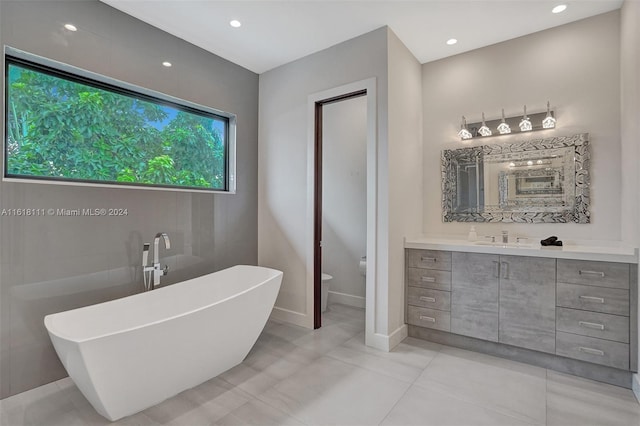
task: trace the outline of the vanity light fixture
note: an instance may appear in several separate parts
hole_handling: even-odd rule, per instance
[[[478,131],[478,133],[482,136],[491,136],[492,134],[492,132],[487,125],[486,126],[484,111],[482,114],[482,125]]]
[[[547,114],[545,118],[542,123],[544,129],[548,129],[555,128],[556,124],[556,120],[552,115],[550,109],[550,104],[548,100],[547,105]]]
[[[466,118],[463,115],[462,118],[461,128],[458,134],[459,137],[464,140],[473,138],[471,133],[467,128]]]
[[[524,104],[524,114],[505,117],[504,108],[500,118],[486,120],[484,111],[480,120],[468,122],[464,116],[458,135],[462,140],[473,138],[484,138],[516,133],[523,133],[542,130],[547,130],[555,128],[557,124],[554,111],[550,107],[550,102],[547,102],[547,111],[537,112],[528,115],[527,106]]]
[[[524,107],[524,115],[519,125],[521,132],[531,131],[533,127],[531,122],[527,115],[526,110],[526,104]]]
[[[507,134],[511,133],[511,130],[509,126],[506,122],[505,120],[504,109],[502,109],[502,118],[501,122],[498,126],[497,128],[500,134]]]
[[[70,23],[66,23],[68,24],[64,24],[64,28],[70,31],[75,32],[77,31],[77,27],[74,25]]]

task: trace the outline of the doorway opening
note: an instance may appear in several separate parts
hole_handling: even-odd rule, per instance
[[[351,225],[344,223],[343,235],[345,242],[340,239],[343,244],[332,244],[333,252],[341,263],[348,262],[347,267],[334,265],[334,269],[344,269],[338,278],[337,283],[345,279],[353,285],[359,280],[353,275],[358,273],[358,263],[364,250],[365,258],[369,247],[367,241],[369,229],[368,198],[368,159],[367,110],[367,89],[360,89],[314,101],[314,140],[313,153],[314,159],[313,192],[313,329],[321,328],[322,323],[323,303],[326,309],[327,297],[327,281],[331,276],[323,272],[323,248],[327,246],[323,240],[323,211],[323,190],[327,182],[331,188],[331,195],[335,195],[336,189],[340,189],[340,173],[331,173],[329,181],[325,175],[326,143],[324,138],[330,134],[332,143],[337,144],[333,146],[330,158],[334,167],[338,167],[336,161],[342,164],[343,177],[362,183],[362,193],[358,194],[356,189],[351,188],[351,193],[343,193],[341,199],[332,196],[331,205],[343,210],[340,214],[347,220],[351,220]],[[356,105],[353,101],[365,97],[360,105],[364,106],[363,122],[353,123],[357,129],[327,129],[327,107],[332,114],[340,113],[334,108],[339,102],[341,106]],[[362,147],[348,146],[350,140],[349,130],[362,132]],[[363,308],[365,296],[352,295],[334,292],[344,298],[355,300],[362,299]],[[334,237],[341,233],[332,227],[330,231],[331,241],[338,241]],[[360,235],[344,235],[359,227],[363,228]],[[360,217],[360,223],[349,210],[353,208]],[[347,290],[347,293],[361,293],[363,289]],[[349,156],[355,159],[349,166]],[[339,144],[343,144],[343,150],[339,150]],[[349,123],[349,119],[340,121]],[[345,165],[351,169],[345,171]],[[325,231],[325,238],[330,238]]]

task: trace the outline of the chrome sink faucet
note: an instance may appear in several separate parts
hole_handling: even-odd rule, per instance
[[[143,268],[143,276],[145,291],[153,290],[160,285],[160,277],[168,274],[168,264],[162,269],[159,260],[159,243],[161,238],[163,239],[166,250],[171,248],[169,236],[165,233],[157,233],[154,240],[153,266],[147,266],[150,243],[144,243],[142,264]],[[151,275],[147,280],[147,273],[153,274],[153,280],[151,280]]]

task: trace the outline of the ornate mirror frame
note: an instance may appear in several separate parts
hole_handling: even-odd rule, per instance
[[[590,223],[589,203],[590,159],[588,133],[565,137],[557,137],[525,141],[508,144],[487,145],[442,151],[442,205],[444,222],[504,222],[527,223]],[[575,199],[571,206],[564,207],[539,205],[530,207],[520,206],[510,209],[508,205],[503,203],[504,199],[501,186],[500,205],[472,208],[462,212],[455,211],[456,201],[458,195],[457,164],[475,164],[477,170],[484,170],[483,165],[486,158],[497,159],[504,161],[520,161],[563,148],[573,148],[573,164],[565,170],[570,170],[570,176],[565,176],[562,181],[575,186]],[[505,185],[506,178],[503,174],[500,178],[500,186]],[[555,179],[551,174],[547,179]],[[562,151],[571,153],[571,149]]]

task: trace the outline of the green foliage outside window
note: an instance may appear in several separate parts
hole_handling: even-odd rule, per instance
[[[224,118],[197,114],[170,106],[99,88],[10,63],[8,67],[7,91],[8,95],[6,129],[6,175],[21,177],[39,177],[89,181],[153,184],[225,190],[226,163],[225,134],[228,122]]]

